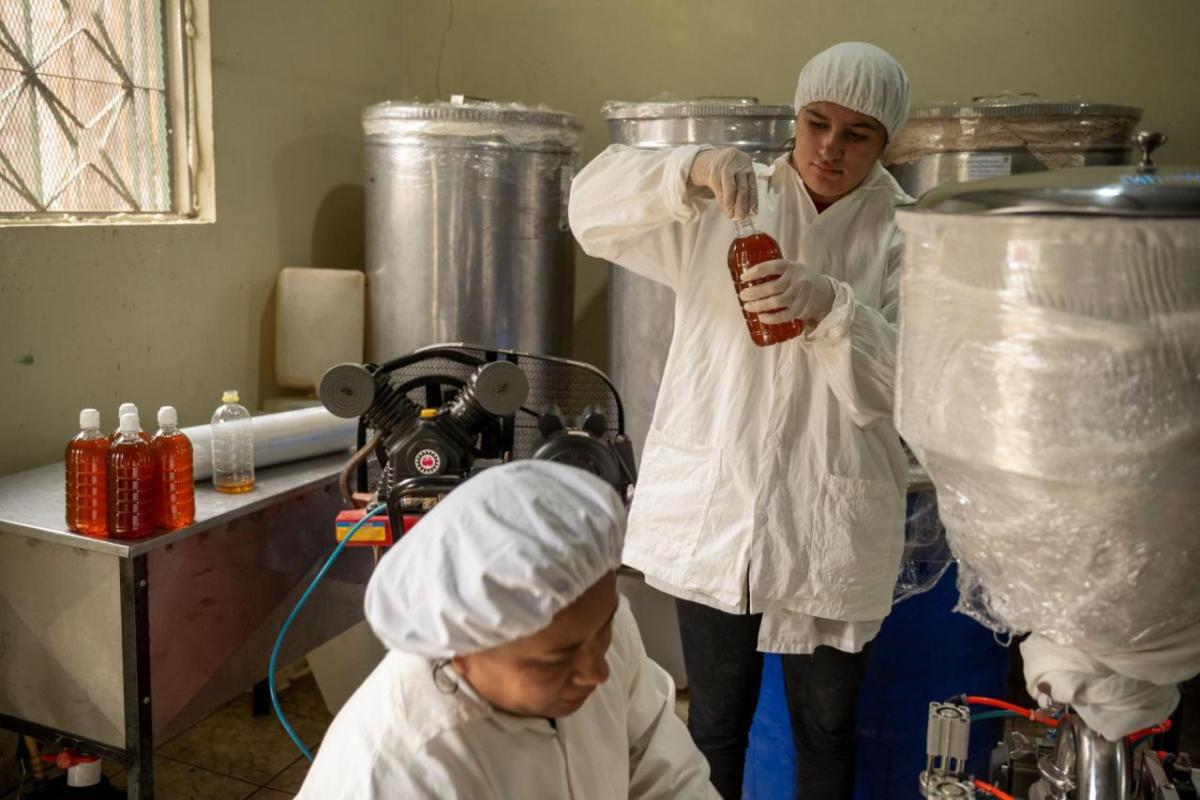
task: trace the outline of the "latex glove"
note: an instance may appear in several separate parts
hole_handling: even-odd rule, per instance
[[[722,212],[732,219],[741,220],[757,213],[757,184],[752,160],[746,153],[734,148],[700,150],[693,161],[688,178],[692,185],[712,191]]]
[[[760,263],[742,273],[741,281],[752,281],[774,278],[763,283],[743,289],[739,295],[746,310],[757,314],[764,324],[780,324],[798,319],[808,322],[819,322],[831,311],[835,297],[835,285],[832,279],[801,263],[781,259]]]

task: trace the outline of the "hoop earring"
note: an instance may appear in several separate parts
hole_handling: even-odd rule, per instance
[[[451,663],[451,659],[441,659],[434,662],[432,667],[431,674],[432,679],[437,689],[445,694],[453,694],[457,692],[459,688],[459,684],[456,677],[448,674]]]

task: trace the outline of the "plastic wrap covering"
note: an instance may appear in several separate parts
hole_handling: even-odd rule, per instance
[[[888,149],[884,159],[888,163],[911,163],[929,155],[950,152],[1019,150],[1031,153],[1046,169],[1100,162],[1084,156],[1108,153],[1112,155],[1102,163],[1123,163],[1134,127],[1141,118],[1141,110],[1130,107],[1088,103],[1056,103],[1012,97],[982,98],[970,104],[934,106],[913,109],[906,127]]]
[[[1010,96],[978,99],[969,104],[954,104],[913,109],[909,122],[884,155],[885,165],[907,193],[917,198],[944,184],[1069,167],[1122,165],[1130,162],[1130,135],[1142,112],[1137,108],[1086,103],[1055,103]]]
[[[946,572],[953,560],[945,535],[945,530],[939,518],[936,494],[932,491],[911,492],[908,497],[905,531],[905,547],[893,595],[893,603],[898,603],[932,589]]]
[[[366,252],[368,283],[367,357],[377,361],[439,341],[471,341],[486,345],[559,355],[570,353],[574,286],[573,243],[567,228],[567,194],[578,163],[582,124],[569,114],[519,104],[468,101],[444,103],[388,102],[369,107],[363,112],[366,152]]]
[[[1158,664],[1130,677],[1165,685],[1200,670],[1200,665],[1178,640],[1180,630],[1200,637],[1200,551],[1196,533],[1200,510],[1200,222],[1194,220],[1055,217],[990,217],[901,211],[896,218],[906,237],[905,268],[902,272],[897,425],[938,488],[939,505],[951,548],[960,562],[960,609],[997,631],[1034,632],[1064,649],[1097,655],[1114,670],[1124,663]]]
[[[478,144],[489,142],[502,143],[522,148],[560,150],[577,153],[582,133],[582,123],[571,115],[541,106],[485,101],[424,103],[392,101],[370,106],[363,114],[364,133],[368,136],[396,134],[405,136],[464,137]]]
[[[738,148],[762,163],[769,163],[784,152],[786,142],[793,136],[795,113],[789,105],[759,105],[757,98],[708,97],[691,100],[681,100],[665,95],[652,101],[642,102],[609,101],[603,104],[602,113],[605,118],[611,142],[631,144],[644,149],[657,149],[699,143]]]

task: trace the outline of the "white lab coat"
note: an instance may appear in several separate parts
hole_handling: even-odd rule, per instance
[[[910,200],[878,163],[861,186],[819,215],[786,155],[769,167],[756,164],[759,209],[755,225],[778,240],[785,258],[803,261],[838,281],[833,309],[820,325],[781,345],[758,348],[748,335],[725,259],[736,228],[714,203],[686,185],[696,146],[653,152],[614,144],[592,161],[574,180],[569,210],[571,228],[585,251],[672,287],[676,294],[674,333],[630,515],[623,560],[666,592],[736,613],[764,613],[758,648],[766,652],[806,653],[821,643],[855,651],[874,635],[889,608],[902,551],[907,465],[892,419],[900,243],[893,217],[895,205]]]
[[[324,740],[298,796],[302,800],[391,800],[512,798],[516,800],[612,800],[628,798],[716,798],[707,764],[674,711],[675,689],[670,677],[646,656],[634,621],[623,598],[614,622],[613,641],[607,656],[610,675],[577,712],[556,721],[556,729],[547,719],[516,716],[494,710],[463,681],[455,692],[436,686],[433,676],[434,662],[421,656],[391,650],[338,714]]]

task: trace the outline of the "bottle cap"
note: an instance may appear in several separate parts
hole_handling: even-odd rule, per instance
[[[157,413],[157,420],[160,427],[175,427],[178,423],[178,418],[176,409],[171,406],[162,406]]]
[[[736,234],[739,238],[759,233],[755,225],[753,216],[748,216],[740,220],[735,220]]]
[[[121,434],[129,434],[136,435],[140,429],[140,423],[138,414],[135,412],[131,413],[126,413],[121,415],[119,429]]]
[[[225,390],[222,395],[222,403],[236,403],[240,402],[238,392],[235,388],[234,390]]]
[[[100,425],[100,414],[98,410],[90,408],[82,409],[79,416],[79,424],[81,429],[98,429]]]
[[[118,420],[123,415],[129,413],[138,413],[138,410],[135,404],[130,402],[127,402],[120,404],[118,412]]]

